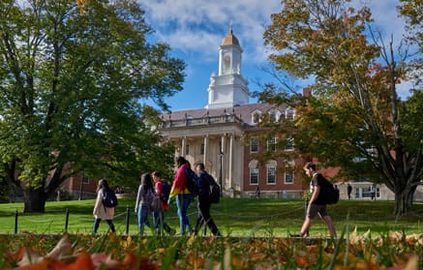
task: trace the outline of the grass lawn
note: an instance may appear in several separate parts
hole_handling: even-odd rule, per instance
[[[223,199],[220,203],[212,206],[212,216],[223,235],[238,236],[285,236],[289,233],[297,233],[303,221],[304,211],[303,200],[249,199]],[[65,224],[65,209],[69,208],[70,214],[68,232],[87,234],[91,233],[93,220],[92,213],[94,200],[47,202],[45,214],[23,214],[23,203],[5,204],[0,204],[0,233],[10,234],[14,232],[14,220],[15,210],[19,212],[18,231],[42,234],[54,234],[63,232]],[[382,234],[388,231],[404,231],[408,234],[413,233],[421,233],[423,229],[423,202],[416,202],[413,211],[405,217],[397,218],[392,215],[393,201],[352,201],[341,201],[337,204],[328,206],[328,210],[334,221],[339,233],[347,225],[350,232],[356,226],[359,232],[370,230],[376,234]],[[114,220],[118,233],[125,233],[126,207],[130,207],[130,224],[129,233],[134,235],[138,233],[134,210],[134,200],[120,200]],[[311,236],[327,235],[326,227],[318,217],[310,230]],[[166,216],[167,222],[174,228],[179,227],[174,203]],[[196,214],[196,204],[191,204],[189,211],[190,223],[195,226]],[[105,233],[108,225],[103,221],[100,226],[99,233]],[[147,227],[146,234],[151,234]]]

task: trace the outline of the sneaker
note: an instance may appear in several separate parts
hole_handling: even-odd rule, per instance
[[[303,237],[299,234],[289,234],[290,237],[295,238],[301,238]]]

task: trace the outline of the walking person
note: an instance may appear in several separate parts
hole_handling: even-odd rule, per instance
[[[300,237],[304,237],[307,233],[313,220],[318,214],[326,224],[329,230],[331,238],[336,238],[336,231],[332,220],[327,211],[327,207],[325,198],[328,185],[333,185],[323,177],[316,169],[316,164],[309,162],[303,167],[307,175],[312,178],[311,180],[312,192],[308,207],[306,216],[300,232]]]
[[[165,213],[169,208],[168,200],[170,191],[170,184],[161,179],[161,173],[157,171],[152,173],[156,195],[160,197],[160,208],[153,211],[154,223],[156,233],[160,234],[163,230],[170,235],[175,235],[175,230],[168,225],[165,221]]]
[[[113,219],[115,210],[114,207],[107,207],[104,203],[104,198],[109,194],[113,193],[105,179],[101,179],[98,183],[97,188],[97,196],[94,208],[93,213],[95,219],[92,234],[95,235],[99,227],[101,220],[106,220],[107,223],[111,232],[115,233],[115,228],[113,223]]]
[[[219,236],[221,235],[210,214],[211,205],[211,201],[210,196],[211,186],[215,182],[211,175],[208,174],[203,163],[197,163],[195,166],[195,170],[198,176],[198,186],[199,190],[198,199],[198,215],[194,233],[197,235],[200,228],[205,224],[208,226],[214,236]]]
[[[186,231],[191,230],[187,213],[188,208],[193,198],[192,195],[188,189],[187,184],[188,178],[196,174],[192,171],[188,162],[185,158],[181,156],[176,159],[177,170],[174,179],[170,193],[169,199],[169,203],[175,196],[176,198],[177,213],[179,218],[180,230],[181,235],[185,235]]]
[[[155,195],[152,178],[150,174],[145,173],[141,175],[141,181],[138,189],[136,202],[135,207],[135,213],[137,213],[137,218],[139,229],[139,235],[142,236],[144,231],[144,225],[151,227],[149,222],[148,217],[152,210],[151,205]]]
[[[351,199],[352,187],[350,183],[348,183],[347,188],[348,199],[350,200]]]

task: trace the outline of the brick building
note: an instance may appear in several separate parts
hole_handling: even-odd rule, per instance
[[[185,156],[192,163],[200,161],[206,165],[206,169],[216,178],[226,192],[232,195],[238,194],[248,196],[255,194],[258,186],[262,195],[278,197],[298,197],[302,195],[307,186],[304,181],[304,177],[298,168],[303,166],[304,161],[298,159],[286,161],[279,159],[264,161],[260,162],[258,157],[266,151],[292,151],[292,149],[277,149],[276,145],[277,137],[272,137],[262,140],[257,135],[264,132],[257,127],[258,116],[268,113],[270,118],[276,121],[295,117],[295,112],[292,108],[281,106],[276,107],[269,104],[257,103],[249,103],[249,93],[248,84],[241,74],[242,49],[238,40],[231,30],[223,40],[219,49],[219,61],[218,74],[211,76],[208,91],[208,104],[203,108],[166,113],[162,114],[162,125],[158,128],[164,138],[175,143],[177,147],[175,155]]]

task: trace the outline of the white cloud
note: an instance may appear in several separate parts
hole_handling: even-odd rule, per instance
[[[279,0],[234,0],[230,1],[226,0],[216,0],[212,1],[204,0],[144,0],[139,2],[145,8],[148,21],[156,31],[159,38],[164,41],[170,44],[172,48],[179,49],[185,52],[189,51],[204,54],[208,60],[215,60],[217,49],[222,39],[226,34],[231,23],[233,25],[234,33],[240,41],[241,45],[244,49],[244,56],[245,62],[260,63],[266,60],[265,50],[262,37],[264,30],[264,26],[270,23],[270,14],[280,11],[281,6]]]

